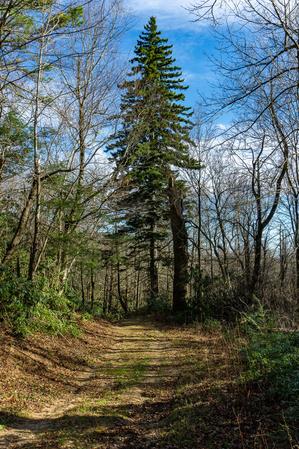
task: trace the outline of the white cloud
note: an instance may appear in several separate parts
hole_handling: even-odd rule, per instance
[[[195,22],[196,18],[196,14],[191,12],[192,8],[197,4],[204,3],[196,0],[126,0],[125,4],[131,12],[140,15],[157,15],[160,21],[167,22],[167,26],[169,29],[184,28],[191,28],[195,31],[200,29],[205,22]],[[256,4],[256,0],[238,0],[237,2],[234,0],[217,0],[215,3],[211,0],[206,3],[206,5],[213,5],[213,9],[214,17],[221,22],[222,20],[229,21],[235,21],[237,12],[239,14],[244,8],[251,9]],[[265,0],[266,3],[271,0]],[[294,2],[299,0],[290,0]]]
[[[187,9],[192,4],[192,0],[127,0],[126,5],[131,13],[139,15],[156,15],[160,23],[163,22],[163,28],[172,29],[187,28],[191,28],[195,29],[200,27],[192,22],[194,18]]]
[[[128,0],[127,5],[131,8],[136,11],[140,12],[141,11],[149,11],[154,10],[174,14],[176,14],[184,12],[184,8],[188,8],[192,2],[189,0],[132,0]]]

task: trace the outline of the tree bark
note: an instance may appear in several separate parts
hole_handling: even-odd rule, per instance
[[[42,71],[44,43],[44,38],[43,36],[40,46],[38,60],[38,68],[36,86],[33,131],[33,141],[34,163],[34,177],[37,185],[36,192],[35,203],[34,220],[33,237],[30,254],[28,269],[28,279],[33,280],[37,267],[36,262],[38,254],[40,223],[41,207],[41,170],[40,165],[39,142],[38,130],[39,114],[39,100],[42,77]]]
[[[120,267],[120,263],[118,260],[117,267],[117,283],[118,299],[121,306],[124,312],[127,313],[128,311],[128,307],[126,302],[123,297],[121,287]]]
[[[3,264],[7,263],[10,260],[21,241],[25,230],[27,226],[34,200],[36,194],[36,190],[37,186],[36,180],[34,179],[29,193],[24,207],[21,214],[16,230],[12,239],[8,245],[2,261]]]
[[[135,310],[138,311],[139,307],[139,293],[140,277],[140,268],[138,267],[137,273],[136,288],[135,305]]]
[[[91,308],[92,312],[94,310],[95,296],[95,284],[94,271],[95,270],[91,269],[91,279],[90,283],[91,287]]]
[[[149,266],[150,288],[150,303],[154,302],[157,297],[158,297],[159,291],[158,272],[156,264],[156,244],[154,235],[155,229],[155,224],[153,223],[151,224],[150,245],[150,262]]]
[[[197,313],[201,315],[202,303],[202,261],[201,244],[202,222],[202,197],[201,178],[200,174],[199,174],[197,198],[198,202],[198,220],[197,243],[197,247],[198,269],[198,279],[196,287],[196,299]]]
[[[169,176],[168,192],[170,211],[170,217],[173,240],[174,269],[173,288],[173,312],[183,312],[186,308],[186,298],[188,282],[188,236],[185,221],[183,214],[182,200],[182,196],[173,176]]]
[[[84,311],[85,305],[85,297],[84,280],[83,269],[83,265],[81,262],[81,269],[80,273],[81,283],[81,306]]]

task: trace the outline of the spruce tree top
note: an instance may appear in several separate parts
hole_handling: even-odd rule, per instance
[[[147,25],[145,25],[145,31],[141,33],[140,37],[135,48],[136,57],[131,60],[132,64],[134,64],[132,75],[140,74],[141,77],[148,81],[153,80],[158,80],[166,86],[166,91],[171,99],[176,101],[185,100],[184,94],[177,94],[175,90],[184,90],[189,87],[183,85],[182,73],[180,68],[173,65],[176,61],[172,56],[172,45],[167,45],[168,41],[166,38],[161,38],[161,33],[157,28],[156,17],[151,17]]]
[[[190,142],[189,133],[192,126],[190,119],[192,113],[190,108],[183,105],[185,98],[184,92],[188,87],[184,85],[181,69],[175,65],[175,60],[172,55],[172,45],[168,45],[168,40],[161,37],[161,32],[157,29],[156,17],[151,17],[140,36],[135,47],[135,57],[131,60],[132,68],[127,80],[120,87],[125,91],[122,97],[121,110],[122,128],[115,137],[114,143],[109,146],[115,161],[123,167],[129,167],[131,175],[141,169],[155,171],[157,177],[164,177],[171,167],[184,167],[193,165],[188,155]]]

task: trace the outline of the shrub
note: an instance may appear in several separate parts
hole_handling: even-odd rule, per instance
[[[168,299],[167,295],[162,295],[162,294],[148,302],[148,311],[159,314],[168,314],[171,310],[171,304]]]
[[[28,322],[27,329],[27,333],[36,332],[41,332],[54,335],[59,335],[70,334],[74,336],[79,336],[80,332],[75,320],[75,316],[68,312],[57,309],[52,309],[46,304],[41,302],[37,303],[32,312],[30,320]]]
[[[223,325],[221,321],[213,319],[208,319],[203,322],[203,330],[209,333],[209,332],[213,333],[218,332],[222,332],[223,330]]]
[[[249,342],[247,348],[243,350],[246,364],[246,369],[243,375],[243,379],[247,382],[254,382],[264,386],[266,390],[266,392],[282,400],[292,400],[299,399],[299,332],[288,333],[276,332],[272,330],[268,332],[256,332],[250,334]]]
[[[228,323],[236,323],[241,313],[245,310],[247,310],[246,298],[244,298],[244,289],[236,279],[233,283],[233,287],[225,284],[222,278],[211,278],[208,276],[203,276],[199,282],[201,283],[201,298],[191,298],[189,305],[189,312],[190,316],[203,322],[207,320],[211,320],[224,321]]]
[[[107,320],[112,322],[116,322],[122,319],[126,316],[126,313],[121,309],[114,309],[114,307],[111,311],[104,313],[101,314],[102,317]]]
[[[59,334],[70,333],[74,335],[78,335],[78,329],[75,322],[74,315],[74,303],[65,296],[61,294],[47,284],[43,278],[37,278],[35,282],[28,281],[26,278],[17,277],[15,273],[2,269],[0,273],[0,317],[12,330],[17,335],[24,336],[34,332],[39,331],[54,334]]]
[[[250,336],[260,332],[264,333],[269,331],[273,331],[278,322],[277,318],[274,316],[273,312],[268,311],[261,303],[255,296],[253,307],[250,312],[241,312],[241,318],[239,322],[241,330],[245,335]]]

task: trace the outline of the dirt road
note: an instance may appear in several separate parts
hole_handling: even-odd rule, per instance
[[[19,416],[6,416],[7,423],[0,433],[0,449],[22,448],[27,449],[62,449],[67,448],[80,449],[129,448],[140,449],[162,447],[166,448],[183,447],[182,442],[177,446],[167,438],[171,427],[168,418],[173,408],[174,400],[180,380],[187,376],[190,369],[194,372],[194,357],[198,356],[199,345],[202,351],[205,345],[193,334],[166,329],[150,322],[132,321],[128,320],[112,328],[110,338],[111,348],[99,352],[98,357],[90,368],[76,373],[77,388],[72,398],[62,398],[36,412]]]

